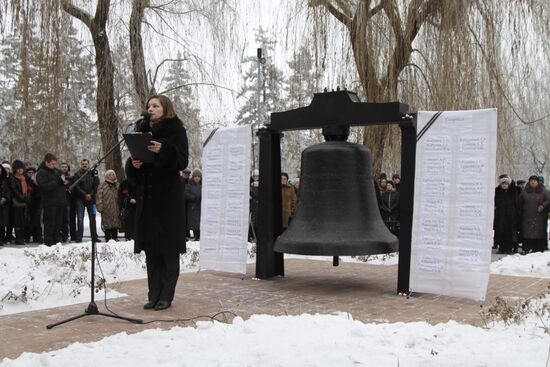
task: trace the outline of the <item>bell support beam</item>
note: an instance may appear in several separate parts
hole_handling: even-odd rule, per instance
[[[407,114],[409,106],[399,102],[377,103],[365,103],[360,101],[356,93],[348,91],[338,91],[336,92],[315,93],[312,101],[309,106],[281,112],[275,112],[271,114],[271,120],[270,129],[278,131],[322,128],[326,126],[342,125],[355,126],[365,126],[385,124],[400,124],[403,120],[403,116]]]
[[[397,290],[398,294],[408,294],[409,290],[411,251],[412,227],[414,200],[415,167],[416,145],[416,114],[414,120],[407,123],[400,124],[402,140],[401,153],[401,171],[400,200],[400,227],[398,265],[398,273]]]
[[[258,216],[258,228],[256,248],[256,278],[263,279],[267,279],[279,275],[284,276],[284,262],[282,253],[278,253],[273,250],[275,241],[282,231],[282,209],[281,204],[282,200],[281,177],[281,162],[280,143],[281,133],[267,128],[258,130],[257,135],[259,138],[259,159],[260,163],[259,168],[260,178],[258,192],[259,197]]]

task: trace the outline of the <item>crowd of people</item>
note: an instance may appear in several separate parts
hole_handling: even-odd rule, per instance
[[[82,158],[80,169],[72,175],[70,165],[64,161],[59,164],[56,156],[48,152],[38,167],[29,162],[15,160],[11,163],[4,160],[0,167],[0,246],[9,243],[20,245],[30,243],[43,244],[51,246],[57,243],[74,242],[82,242],[84,234],[84,218],[87,211],[89,222],[90,236],[95,236],[96,241],[100,241],[96,226],[96,212],[101,213],[101,227],[106,241],[119,239],[119,234],[123,233],[126,240],[134,239],[134,223],[137,201],[136,184],[127,178],[119,182],[114,170],[107,170],[104,175],[104,179],[100,180],[97,171],[90,172],[90,161]],[[187,239],[200,240],[201,174],[200,170],[194,170],[190,181],[191,170],[186,168],[181,174],[181,182],[184,187],[187,215]],[[71,191],[68,190],[76,181],[77,183]]]
[[[526,254],[532,252],[542,252],[548,249],[548,218],[550,214],[550,192],[545,188],[543,177],[534,175],[529,177],[528,181],[520,180],[516,182],[507,174],[499,176],[499,184],[495,189],[494,228],[494,239],[493,248],[497,249],[499,253],[515,253],[520,252],[519,248],[521,245],[521,253]]]
[[[507,174],[499,176],[499,185],[495,188],[494,207],[494,236],[493,249],[502,254],[541,252],[548,249],[548,219],[550,215],[550,192],[545,188],[543,177],[532,175],[527,181],[521,180],[515,182]],[[383,173],[375,180],[374,185],[381,217],[388,228],[394,235],[399,236],[400,222],[400,185],[401,179],[399,174],[393,174],[390,179]],[[298,202],[300,182],[299,177],[289,181],[289,174],[282,172],[281,177],[282,201],[282,227],[284,232],[291,220]],[[257,229],[259,173],[256,169],[250,179],[250,195],[251,227],[249,234],[249,240],[253,242]]]
[[[50,246],[60,242],[82,242],[84,231],[84,213],[88,214],[90,233],[98,241],[96,225],[96,211],[101,213],[101,225],[106,241],[118,239],[121,232],[126,240],[134,239],[134,220],[137,202],[135,183],[128,179],[118,182],[116,174],[113,170],[107,170],[101,183],[97,172],[90,172],[90,160],[83,159],[79,170],[72,176],[69,163],[62,162],[57,169],[57,158],[48,152],[37,169],[30,163],[17,160],[11,163],[4,161],[0,167],[0,246],[11,242],[16,244],[43,243]],[[547,250],[547,221],[550,214],[550,192],[545,188],[543,178],[538,176],[531,176],[527,182],[522,180],[514,181],[507,175],[501,175],[495,191],[494,233],[494,248],[500,253],[525,253]],[[186,240],[200,240],[200,229],[202,174],[199,169],[192,170],[185,168],[180,174],[185,199],[186,221]],[[375,182],[375,190],[382,219],[391,232],[398,236],[400,227],[399,200],[400,176],[396,173],[390,178],[383,172]],[[299,178],[290,179],[284,171],[281,175],[282,199],[282,220],[283,230],[287,228],[299,200]],[[257,229],[259,173],[256,169],[250,179],[250,198],[251,226],[248,240],[255,241]],[[78,181],[70,193],[67,188]]]

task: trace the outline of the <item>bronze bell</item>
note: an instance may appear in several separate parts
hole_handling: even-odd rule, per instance
[[[380,214],[372,174],[370,151],[362,146],[337,139],[308,147],[302,152],[300,186],[300,200],[288,228],[276,240],[274,250],[278,252],[307,255],[319,255],[334,256],[336,266],[338,256],[364,255],[394,252],[398,250],[398,239],[385,227]]]

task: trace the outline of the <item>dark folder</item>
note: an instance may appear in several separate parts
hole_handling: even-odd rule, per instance
[[[152,134],[149,132],[145,133],[126,133],[122,135],[133,159],[139,160],[145,163],[149,163],[153,161],[153,153],[147,149],[149,143],[152,139]]]

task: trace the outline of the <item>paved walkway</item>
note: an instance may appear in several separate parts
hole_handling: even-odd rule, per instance
[[[418,294],[409,298],[396,296],[397,266],[390,266],[343,263],[334,268],[330,262],[310,260],[285,260],[286,277],[263,281],[253,279],[254,265],[249,265],[247,278],[242,279],[234,275],[208,272],[181,274],[173,306],[162,312],[142,310],[142,305],[146,300],[146,279],[117,284],[117,290],[126,293],[128,297],[108,300],[109,308],[120,314],[149,321],[157,319],[186,319],[201,315],[211,315],[222,310],[229,310],[246,319],[252,314],[293,315],[304,313],[331,313],[337,311],[350,312],[355,319],[367,321],[426,321],[434,324],[451,320],[477,325],[482,324],[479,303],[470,300],[425,294]],[[150,328],[168,328],[177,324],[172,322],[157,322],[141,325],[101,316],[88,316],[57,327],[51,330],[46,330],[46,325],[80,314],[87,307],[87,303],[0,317],[0,360],[4,357],[15,358],[23,352],[40,352],[58,349],[78,341],[82,342],[97,341],[106,336],[121,332],[134,333]],[[543,292],[550,281],[546,279],[491,275],[485,308],[499,296],[529,297]],[[96,301],[101,312],[105,311],[101,292]]]

